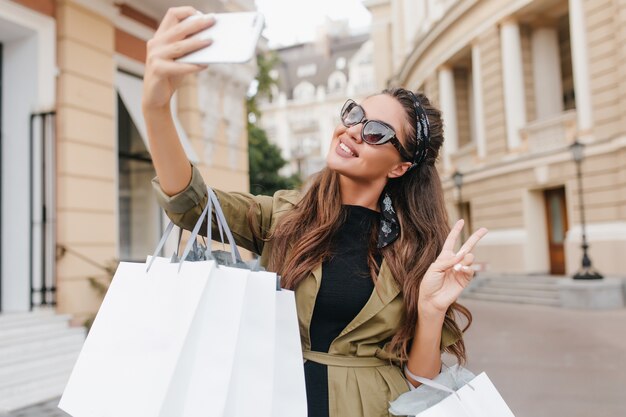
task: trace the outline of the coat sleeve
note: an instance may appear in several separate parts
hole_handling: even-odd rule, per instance
[[[227,221],[237,245],[258,254],[262,252],[264,241],[270,230],[273,217],[273,197],[240,192],[227,192],[212,188],[217,196]],[[192,230],[199,218],[208,201],[207,187],[198,169],[192,163],[192,177],[189,185],[177,195],[169,196],[163,192],[158,177],[153,178],[152,183],[158,203],[165,211],[167,215],[175,224],[183,229]],[[220,238],[214,213],[212,219],[212,236],[215,240]],[[207,225],[205,220],[200,230],[201,235],[207,236]],[[252,218],[255,229],[251,229],[248,212]]]

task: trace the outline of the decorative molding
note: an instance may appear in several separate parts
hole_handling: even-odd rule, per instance
[[[123,0],[127,5],[150,17],[154,18],[155,20],[160,21],[164,14],[158,7],[151,6],[149,1],[133,0]]]
[[[118,14],[118,9],[114,5],[110,3],[105,0],[66,0],[65,2],[69,4],[73,3],[81,6],[86,9],[91,11],[113,22]]]
[[[604,223],[591,223],[586,225],[586,232],[588,242],[609,241],[617,241],[626,242],[626,222],[608,222]],[[566,243],[580,243],[582,240],[582,229],[580,223],[571,227],[566,234]]]
[[[118,13],[113,21],[116,28],[120,29],[142,40],[147,41],[154,36],[155,30],[132,19],[126,16],[122,15]]]
[[[534,168],[543,165],[550,165],[570,161],[574,164],[571,153],[568,147],[562,147],[564,148],[540,154],[524,155],[520,157],[475,170],[464,173],[464,183],[466,184],[491,178],[506,175],[515,172]],[[599,142],[586,142],[585,155],[586,159],[593,156],[616,152],[618,150],[626,148],[626,135],[612,138]],[[454,186],[451,177],[443,182],[446,189]]]
[[[114,56],[114,60],[116,64],[118,69],[135,74],[136,75],[142,77],[145,71],[145,63],[130,58],[117,52]]]
[[[528,237],[526,229],[518,228],[520,229],[490,229],[488,233],[480,240],[480,246],[490,246],[513,245],[526,245]]]

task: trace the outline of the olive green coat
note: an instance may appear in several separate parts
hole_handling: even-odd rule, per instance
[[[299,284],[295,291],[302,346],[305,359],[328,365],[329,409],[330,417],[343,417],[352,416],[375,417],[389,416],[388,403],[410,389],[401,370],[384,350],[384,346],[400,326],[404,306],[402,294],[383,258],[378,280],[378,291],[374,291],[364,307],[332,343],[328,353],[311,352],[309,328],[317,295],[322,277],[322,262],[317,266],[306,279]],[[299,199],[297,191],[278,191],[272,196],[255,196],[248,193],[215,191],[237,244],[242,247],[261,255],[261,264],[266,266],[272,244],[255,238],[249,226],[247,212],[251,206],[262,231],[271,232],[281,216],[292,208]],[[167,196],[161,189],[157,177],[152,181],[159,203],[174,223],[188,230],[192,229],[207,201],[206,186],[198,170],[193,166],[192,180],[187,188],[175,196]],[[442,347],[456,342],[445,330],[442,335]]]

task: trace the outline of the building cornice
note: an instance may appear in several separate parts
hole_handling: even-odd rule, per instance
[[[126,16],[122,15],[118,13],[114,18],[113,22],[115,27],[128,33],[144,41],[148,41],[150,39],[154,36],[155,30]]]
[[[147,1],[133,0],[125,0],[124,3],[142,13],[158,21],[160,21],[164,15],[164,11],[160,10],[159,8],[152,5]]]
[[[469,171],[463,173],[463,180],[465,184],[502,176],[517,172],[534,168],[540,166],[551,165],[570,161],[574,164],[572,157],[571,151],[567,145],[566,147],[546,152],[542,154],[530,154],[522,156],[517,159],[505,160]],[[585,158],[606,154],[612,154],[622,149],[626,149],[626,134],[599,141],[590,141],[586,143],[585,152]],[[443,184],[445,189],[453,188],[454,186],[451,176],[443,180]]]
[[[390,79],[395,83],[399,82],[403,84],[407,81],[409,73],[424,53],[440,36],[462,16],[478,3],[478,0],[461,0],[453,5],[449,11],[428,31],[420,38],[415,38],[415,45],[416,45],[401,65],[399,71]]]
[[[106,0],[73,0],[65,2],[69,3],[74,3],[107,19],[113,21],[118,14],[118,9],[110,2]]]
[[[442,35],[453,26],[455,22],[471,9],[483,6],[487,0],[464,0],[454,5],[442,19],[436,23],[426,35],[421,38],[416,39],[416,46],[403,62],[398,72],[390,78],[390,82],[402,85],[406,84],[415,72],[416,67],[423,59],[428,50],[439,40]],[[456,43],[452,43],[441,56],[437,57],[437,61],[432,67],[432,72],[441,64],[448,60],[464,47],[472,44],[476,38],[487,30],[532,2],[532,0],[516,0],[503,2],[503,6],[483,21],[470,32],[464,34]],[[426,74],[417,77],[418,83],[424,81]]]

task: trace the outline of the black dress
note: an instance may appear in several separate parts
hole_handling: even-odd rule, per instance
[[[343,205],[347,213],[345,221],[336,232],[331,245],[333,256],[322,264],[322,281],[316,300],[310,327],[311,351],[327,352],[332,342],[362,309],[370,297],[374,288],[367,261],[369,242],[372,227],[380,218],[379,212],[360,206]],[[308,361],[304,364],[308,407],[308,417],[329,417],[328,382],[328,374],[326,365]],[[382,260],[381,256],[377,253],[376,260],[379,266]]]

